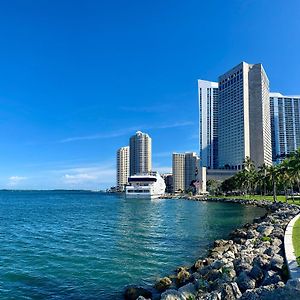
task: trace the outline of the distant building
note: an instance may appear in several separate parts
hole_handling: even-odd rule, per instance
[[[152,141],[148,134],[137,131],[136,134],[131,137],[129,141],[130,153],[130,176],[137,174],[145,173],[149,173],[151,171],[152,167]]]
[[[119,191],[123,191],[125,190],[125,186],[128,184],[129,170],[129,148],[128,146],[120,148],[117,152],[117,188]]]
[[[271,120],[272,144],[273,162],[279,162],[288,154],[294,151],[300,147],[300,96],[286,96],[279,93],[270,93]]]
[[[194,186],[193,184],[197,179],[198,174],[200,165],[200,160],[196,153],[194,152],[190,152],[192,153],[185,153],[185,190],[189,190],[190,188]]]
[[[172,160],[173,183],[173,191],[175,192],[184,191],[188,191],[189,189],[193,189],[194,185],[192,184],[197,181],[200,164],[200,160],[196,153],[192,152],[193,153],[173,153]]]
[[[172,164],[173,184],[173,191],[176,192],[181,191],[185,191],[185,154],[179,153],[173,153],[172,158]]]
[[[166,191],[164,192],[168,193],[172,193],[173,191],[173,175],[168,173],[169,174],[163,174],[160,176],[164,179],[166,186]]]
[[[261,64],[250,64],[243,62],[219,77],[218,110],[218,151],[219,167],[223,168],[226,167],[231,169],[240,170],[246,156],[249,156],[254,162],[256,166],[266,163],[268,165],[272,165],[272,153],[271,136],[270,113],[269,80]]]
[[[218,167],[218,83],[209,81],[202,80],[198,80],[198,86],[199,108],[199,147],[200,151],[201,165],[210,169]]]

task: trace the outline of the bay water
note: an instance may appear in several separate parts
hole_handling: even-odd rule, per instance
[[[264,209],[227,203],[201,202],[169,199],[157,200],[127,199],[119,195],[91,192],[67,191],[0,191],[0,299],[122,299],[122,292],[127,285],[151,286],[157,278],[171,274],[176,267],[192,264],[197,258],[204,257],[210,245],[215,239],[224,238],[234,229],[264,214]]]

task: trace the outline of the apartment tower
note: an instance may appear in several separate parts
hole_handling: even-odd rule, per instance
[[[254,162],[257,167],[265,162],[268,166],[272,164],[272,153],[271,136],[270,113],[269,80],[261,64],[250,64],[243,62],[219,77],[218,110],[218,151],[219,167],[240,170],[246,156],[249,156]]]
[[[118,148],[117,155],[117,189],[120,191],[124,191],[125,189],[126,184],[128,183],[129,171],[129,147],[127,146],[119,149]]]
[[[212,169],[218,167],[218,83],[209,81],[202,80],[198,80],[198,87],[199,109],[199,150],[201,161],[201,166],[203,166]]]
[[[173,153],[172,158],[172,166],[173,182],[173,186],[174,192],[183,191],[185,191],[185,154],[183,153]]]
[[[271,126],[272,138],[272,144],[273,162],[279,162],[288,154],[294,151],[300,147],[300,96],[285,96],[279,93],[270,93]]]
[[[198,180],[198,175],[200,164],[200,159],[194,151],[189,153],[173,153],[172,161],[173,183],[173,188],[175,193],[181,190],[185,191],[189,190],[192,186],[192,182]]]
[[[148,173],[151,171],[152,167],[152,140],[149,136],[149,135],[140,131],[139,130],[136,134],[131,137],[130,138],[129,143],[130,151],[130,176],[132,175],[144,173]]]

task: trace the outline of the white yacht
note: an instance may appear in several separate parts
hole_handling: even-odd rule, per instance
[[[126,187],[126,197],[131,198],[147,198],[152,199],[157,198],[164,195],[166,187],[164,180],[159,174],[158,172],[152,172],[144,174],[137,174],[129,177],[128,180],[129,184]]]

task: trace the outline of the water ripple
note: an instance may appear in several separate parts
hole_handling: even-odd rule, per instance
[[[0,299],[119,299],[126,284],[137,284],[150,285],[158,277],[172,272],[174,268],[180,265],[190,264],[196,259],[204,255],[210,242],[226,235],[233,229],[264,213],[262,209],[245,207],[233,204],[211,203],[204,203],[176,200],[164,200],[154,201],[131,199],[125,199],[121,197],[96,193],[60,192],[0,192]]]

